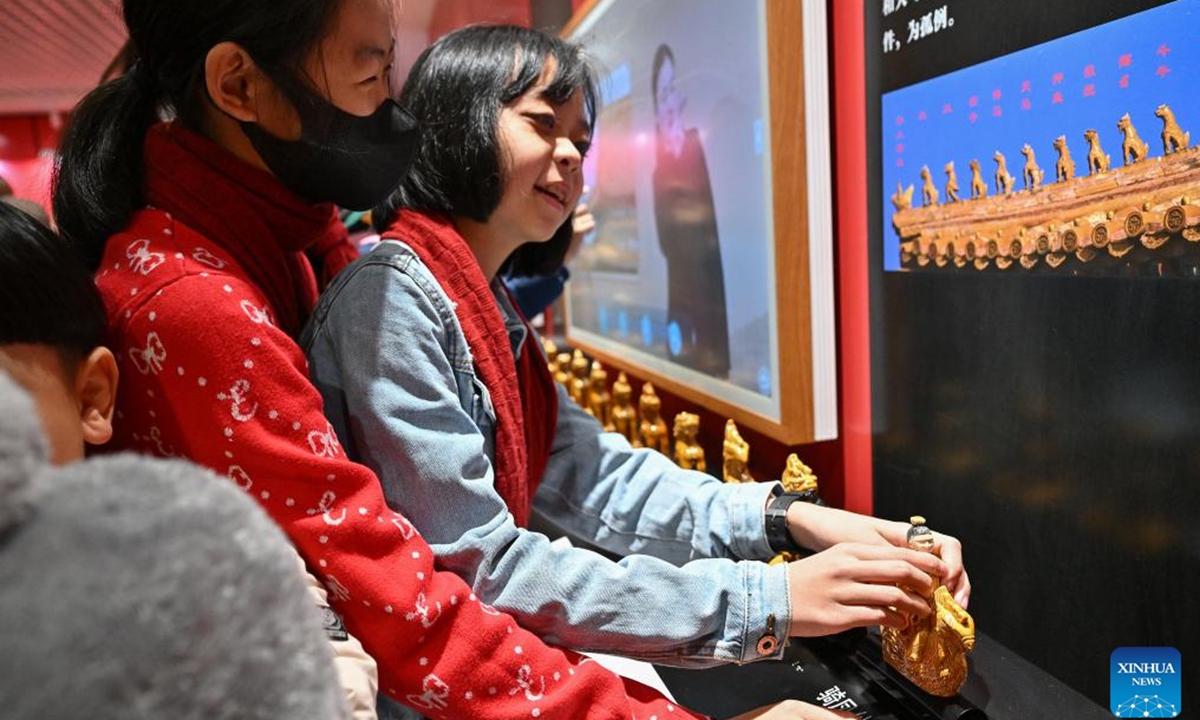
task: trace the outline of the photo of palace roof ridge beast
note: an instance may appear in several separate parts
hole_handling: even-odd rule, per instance
[[[895,189],[885,214],[891,222],[889,269],[955,272],[1038,272],[1065,275],[1124,274],[1191,277],[1200,275],[1200,147],[1192,145],[1188,123],[1200,123],[1200,108],[1187,88],[1197,79],[1194,59],[1172,63],[1172,51],[1194,50],[1196,42],[1178,37],[1175,25],[1197,14],[1200,4],[1187,0],[1119,20],[892,93],[895,102],[884,104],[885,119],[894,115],[894,124],[884,123],[886,175]],[[990,114],[981,106],[979,94],[968,95],[966,117],[955,117],[953,97],[960,88],[993,88]]]
[[[1088,174],[1077,174],[1065,135],[1054,141],[1058,156],[1052,179],[1048,182],[1031,146],[1023,146],[1024,163],[1019,181],[1014,179],[1000,150],[992,155],[996,165],[993,192],[982,179],[979,161],[971,160],[971,197],[960,199],[953,160],[946,164],[942,200],[927,167],[922,169],[922,205],[913,208],[913,185],[898,189],[891,199],[896,208],[892,223],[901,240],[901,263],[905,268],[1007,269],[1015,264],[1029,271],[1041,263],[1057,269],[1071,257],[1086,264],[1104,252],[1121,259],[1137,245],[1152,251],[1161,249],[1174,238],[1200,244],[1200,146],[1189,146],[1189,133],[1181,130],[1169,105],[1159,105],[1154,114],[1163,119],[1163,156],[1148,158],[1148,141],[1141,139],[1127,113],[1118,122],[1124,137],[1121,150],[1126,164],[1114,168],[1094,129],[1086,129]],[[1192,250],[1200,256],[1200,245]]]

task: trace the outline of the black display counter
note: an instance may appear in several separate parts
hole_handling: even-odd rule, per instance
[[[947,700],[934,698],[914,688],[881,661],[877,633],[854,632],[830,639],[792,640],[783,660],[698,670],[658,667],[663,681],[683,706],[723,719],[774,702],[791,698],[852,712],[867,720],[1102,720],[1113,715],[985,635],[979,634],[970,657],[971,673],[958,698]]]

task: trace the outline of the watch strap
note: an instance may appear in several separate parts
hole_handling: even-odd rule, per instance
[[[797,544],[792,536],[788,527],[787,518],[788,509],[794,502],[803,501],[812,502],[806,496],[815,494],[810,491],[805,493],[792,493],[782,492],[776,495],[768,502],[765,513],[765,524],[766,538],[771,551],[777,554],[783,552],[804,552],[804,548]]]

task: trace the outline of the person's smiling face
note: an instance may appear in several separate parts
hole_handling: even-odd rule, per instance
[[[553,62],[549,62],[535,86],[500,110],[497,134],[504,187],[499,203],[486,223],[502,240],[509,252],[528,242],[544,242],[569,218],[582,193],[583,183],[581,165],[591,140],[581,92],[576,92],[565,102],[557,105],[546,98],[544,92],[554,78]]]

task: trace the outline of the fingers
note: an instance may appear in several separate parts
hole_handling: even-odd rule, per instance
[[[893,610],[910,615],[925,617],[930,615],[932,611],[928,602],[923,595],[915,592],[892,585],[857,584],[843,588],[841,596],[836,599],[843,605],[867,607],[878,611]]]
[[[953,596],[956,601],[964,610],[968,607],[971,591],[971,586],[969,578],[964,570],[961,574],[958,584],[954,587],[946,586],[953,592]]]
[[[915,551],[910,549],[884,545],[856,544],[845,544],[840,546],[859,560],[891,560],[900,561],[928,575],[935,575],[939,577],[946,577],[950,572],[950,568],[941,558],[931,553]]]
[[[593,230],[596,226],[596,222],[586,201],[577,204],[574,210],[572,220],[572,228],[576,241],[580,238]]]
[[[794,610],[791,626],[792,635],[807,637],[825,635],[851,628],[882,624],[894,627],[905,627],[910,619],[928,617],[932,611],[927,598],[932,587],[929,574],[909,561],[919,561],[936,571],[940,561],[929,554],[885,546],[857,546],[844,544],[793,563],[788,566],[789,590]]]
[[[582,215],[576,215],[573,220],[572,229],[576,235],[584,235],[591,231],[595,228],[596,224],[594,217],[589,213]]]
[[[953,537],[935,533],[936,543],[935,548],[949,570],[943,578],[943,582],[952,593],[955,599],[962,607],[966,608],[970,593],[970,584],[962,558],[962,546],[960,541]]]
[[[879,584],[898,585],[922,594],[927,594],[933,590],[932,579],[929,573],[905,561],[898,559],[894,560],[860,560],[858,565],[846,570],[848,576],[860,582]]]

